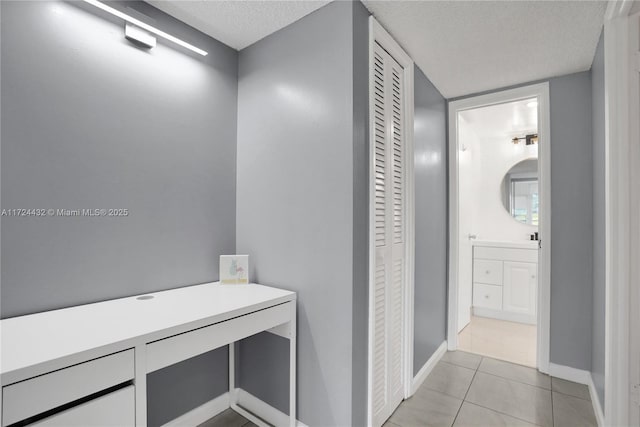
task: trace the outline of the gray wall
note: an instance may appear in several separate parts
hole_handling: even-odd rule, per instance
[[[360,110],[367,105],[353,100],[365,86],[354,84],[354,70],[366,70],[366,62],[354,64],[354,22],[359,31],[366,29],[361,20],[367,17],[357,2],[334,2],[241,51],[239,62],[238,150],[237,181],[237,251],[250,254],[250,274],[253,281],[298,291],[298,418],[307,425],[352,425],[352,398],[354,341],[361,346],[363,337],[354,337],[352,327],[354,308],[354,293],[361,295],[363,283],[359,283],[357,292],[352,281],[363,273],[354,269],[354,245],[362,245],[361,251],[367,252],[361,228],[366,226],[366,214],[354,221],[355,210],[362,209],[364,199],[354,193],[362,190],[362,165],[353,165],[363,154],[363,130],[356,132],[353,126],[367,123]],[[242,387],[285,412],[286,393],[275,387],[267,388],[251,380],[266,368],[286,378],[288,373],[287,360],[277,360],[278,348],[287,343],[270,336],[257,336],[242,345],[249,347],[251,340],[261,340],[262,351],[247,355],[240,368],[247,373],[240,379]],[[366,61],[366,55],[356,55],[356,62]],[[360,34],[357,43],[363,44]],[[366,80],[366,74],[357,77]]]
[[[415,67],[414,98],[415,109],[414,140],[415,200],[415,260],[414,353],[414,374],[418,372],[435,351],[446,338],[447,294],[447,157],[446,116],[447,104],[445,99],[422,72],[419,68]]]
[[[550,359],[553,363],[591,371],[592,337],[593,287],[592,267],[593,257],[593,170],[591,90],[591,71],[586,71],[549,79],[550,94],[551,134],[551,233],[552,237],[551,254],[551,317]],[[538,81],[452,99],[450,101],[540,82]]]
[[[551,139],[551,231],[552,240],[551,253],[551,325],[550,362],[585,370],[591,370],[592,313],[593,287],[592,269],[593,255],[593,178],[591,90],[591,75],[589,71],[550,79]]]
[[[593,320],[592,343],[592,359],[591,372],[601,405],[604,408],[605,351],[605,164],[605,122],[604,73],[604,34],[602,34],[599,41],[592,67],[592,115],[593,137],[593,237]]]
[[[367,377],[368,373],[366,361],[368,357],[368,320],[369,302],[368,298],[369,250],[368,242],[369,194],[369,146],[368,142],[369,118],[369,77],[369,35],[368,26],[369,13],[359,0],[354,4],[353,17],[353,188],[353,269],[352,360],[352,426],[365,426],[367,421],[367,396],[368,388]]]
[[[122,22],[92,7],[60,2],[2,2],[1,32],[2,46],[1,190],[2,208],[128,208],[128,218],[34,218],[2,217],[2,318],[216,280],[218,275],[218,255],[235,252],[235,215],[237,52],[141,2],[131,3],[169,32],[210,51],[205,58],[162,43],[151,52],[139,50],[123,39]],[[188,386],[186,395],[177,379],[192,378],[198,370],[188,363],[151,377],[149,403],[150,425],[158,425],[219,394],[217,387]],[[226,379],[226,365],[218,365],[204,375]],[[222,361],[225,351],[202,357]]]

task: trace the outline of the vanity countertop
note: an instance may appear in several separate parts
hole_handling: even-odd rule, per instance
[[[494,247],[508,248],[531,249],[538,249],[538,241],[525,240],[521,241],[504,241],[482,240],[473,240],[473,246]]]

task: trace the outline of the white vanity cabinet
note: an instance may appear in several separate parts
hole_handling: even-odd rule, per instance
[[[498,242],[476,241],[473,247],[473,309],[474,315],[532,324],[536,324],[537,293],[538,281],[537,276],[538,251],[537,242]]]

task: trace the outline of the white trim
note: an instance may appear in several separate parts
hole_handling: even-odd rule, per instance
[[[449,106],[449,239],[448,322],[447,341],[449,350],[457,350],[458,274],[458,244],[459,226],[458,207],[459,203],[458,166],[459,143],[458,138],[458,112],[475,108],[505,103],[534,97],[538,98],[539,154],[540,210],[540,225],[541,247],[538,264],[539,272],[537,315],[538,329],[537,344],[538,348],[537,361],[538,370],[546,373],[549,369],[550,311],[551,211],[551,177],[550,146],[551,142],[550,127],[550,99],[548,82],[536,84],[482,95],[451,102]]]
[[[603,427],[605,425],[604,418],[604,414],[599,398],[595,384],[593,380],[593,376],[590,374],[588,385],[590,396],[592,403],[597,422],[599,427]]]
[[[591,380],[591,375],[590,371],[574,368],[569,366],[561,365],[553,363],[549,363],[549,370],[548,374],[553,377],[581,384],[588,385]]]
[[[241,388],[236,388],[233,393],[235,397],[236,403],[232,403],[232,409],[258,425],[267,425],[265,422],[272,426],[284,426],[289,425],[289,416]],[[296,427],[308,427],[298,419],[296,423]]]
[[[640,10],[630,17],[629,28],[630,49],[632,57],[630,76],[630,109],[629,118],[640,117],[640,36]],[[631,407],[629,425],[640,425],[640,336],[636,334],[631,336],[630,343],[629,360],[636,362],[630,366],[629,376],[631,381],[630,394]],[[637,143],[640,139],[640,122],[636,120],[630,120],[630,141],[636,141],[636,144],[632,144],[630,155],[630,189],[640,189],[640,147]],[[640,325],[640,266],[635,262],[631,267],[630,276],[630,284],[634,284],[630,290],[630,304],[631,308],[629,325]],[[631,235],[630,260],[640,259],[640,221],[631,222],[630,237]],[[631,191],[630,212],[636,215],[640,210],[640,194],[636,191]]]
[[[443,341],[436,351],[432,355],[418,372],[415,376],[412,381],[411,388],[411,395],[413,395],[424,382],[435,366],[441,359],[447,351],[447,342]]]
[[[195,426],[203,423],[221,413],[230,407],[230,397],[228,392],[223,394],[203,404],[180,416],[166,423],[161,427],[184,427]]]
[[[553,377],[586,385],[588,388],[592,405],[597,422],[600,427],[605,425],[604,415],[593,379],[592,375],[590,371],[578,369],[563,365],[559,365],[554,363],[549,363],[549,374]]]
[[[604,22],[605,58],[605,156],[606,160],[605,175],[605,236],[606,242],[605,281],[606,296],[605,321],[605,425],[629,425],[630,408],[629,378],[630,372],[630,301],[633,294],[631,284],[638,281],[637,270],[632,270],[630,254],[632,245],[638,245],[638,236],[631,236],[631,219],[636,217],[631,203],[634,196],[630,181],[632,167],[638,167],[631,155],[631,147],[629,111],[630,99],[629,52],[629,13],[632,1],[626,0],[609,2]]]
[[[598,426],[605,426],[604,415],[596,387],[591,372],[580,369],[573,368],[569,366],[560,365],[553,363],[549,363],[549,374],[553,377],[558,378],[580,384],[586,385],[589,389],[589,394]]]
[[[414,65],[413,61],[402,48],[378,22],[372,15],[369,19],[369,70],[370,76],[373,69],[373,54],[374,44],[378,43],[403,67],[404,77],[404,105],[405,117],[404,121],[405,141],[405,231],[404,239],[405,243],[405,271],[403,343],[403,366],[404,398],[411,396],[411,385],[413,378],[413,349],[414,321],[413,317],[415,241],[414,182],[413,164],[414,152],[413,138],[414,118]],[[375,210],[373,204],[375,200],[374,171],[374,156],[375,144],[369,142],[369,194],[370,198],[369,209],[369,319],[367,415],[367,424],[372,426],[372,370],[373,336],[372,319],[374,319],[373,282],[375,275],[374,216]],[[373,81],[369,77],[369,111],[373,111]],[[375,134],[373,117],[370,113],[369,126],[369,137]]]

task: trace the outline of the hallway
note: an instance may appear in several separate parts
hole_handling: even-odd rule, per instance
[[[584,427],[597,426],[587,386],[547,376],[531,368],[459,351],[446,353],[413,397],[403,402],[384,427],[463,426],[509,426]]]

